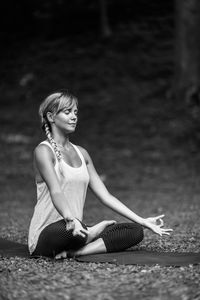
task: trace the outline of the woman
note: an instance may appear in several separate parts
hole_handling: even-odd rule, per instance
[[[39,144],[34,151],[34,166],[37,191],[37,200],[30,226],[28,242],[30,254],[34,256],[42,256],[53,257],[57,259],[89,254],[119,251],[124,250],[141,242],[143,238],[143,227],[147,228],[159,235],[169,235],[172,229],[163,229],[163,219],[164,215],[150,218],[142,218],[128,208],[112,195],[108,191],[96,171],[91,158],[86,150],[79,146],[73,145],[69,139],[69,135],[75,131],[78,118],[78,103],[76,98],[66,92],[58,92],[48,96],[40,106],[39,113],[44,131],[48,139]],[[84,204],[88,185],[101,202],[131,221],[128,223],[121,223],[117,224],[114,220],[107,221],[103,221],[91,227],[85,225],[82,221]]]

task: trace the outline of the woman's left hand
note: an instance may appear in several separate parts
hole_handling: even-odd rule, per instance
[[[161,216],[147,218],[146,217],[144,226],[151,230],[155,233],[161,236],[164,235],[170,235],[170,232],[174,231],[172,230],[174,229],[167,228],[163,228],[164,223],[162,219],[165,216],[163,215],[159,215]]]
[[[160,216],[146,218],[146,220],[154,225],[158,225],[162,227],[163,225],[164,227],[164,223],[163,218],[165,215],[164,214],[162,215],[158,215]]]

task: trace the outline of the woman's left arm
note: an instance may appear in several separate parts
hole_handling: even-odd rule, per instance
[[[88,153],[85,149],[79,147],[84,157],[86,162],[89,175],[90,178],[89,185],[90,188],[100,201],[105,205],[121,215],[125,217],[142,225],[145,225],[145,219],[139,216],[132,211],[115,197],[111,195],[102,181],[95,168],[91,158]]]
[[[150,218],[143,218],[138,215],[131,210],[114,196],[110,194],[106,187],[102,181],[95,168],[91,158],[87,151],[83,148],[79,147],[85,159],[90,179],[89,186],[90,188],[97,197],[102,203],[116,212],[130,220],[138,223],[145,227],[149,228],[150,229],[155,233],[159,234],[160,235],[164,234],[168,235],[169,231],[173,231],[171,229],[167,229],[161,228],[163,226],[163,222],[162,217],[163,219],[164,215],[159,216]],[[159,225],[158,226],[157,221],[161,221]]]

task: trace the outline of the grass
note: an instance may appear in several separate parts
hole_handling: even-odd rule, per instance
[[[168,97],[173,71],[173,28],[169,18],[160,18],[158,27],[153,19],[120,26],[110,41],[104,42],[90,35],[76,38],[62,38],[51,41],[36,39],[21,43],[17,42],[3,54],[1,73],[4,79],[1,83],[1,150],[0,154],[1,168],[0,183],[1,187],[0,236],[23,243],[27,242],[28,226],[32,215],[36,197],[32,167],[32,150],[44,137],[40,130],[37,115],[38,106],[43,97],[55,89],[67,87],[78,95],[80,108],[79,126],[76,133],[72,138],[74,142],[83,146],[90,152],[96,167],[110,191],[137,213],[145,217],[166,213],[166,226],[172,227],[174,231],[170,237],[161,238],[147,231],[144,241],[138,247],[142,249],[161,251],[188,251],[198,252],[200,244],[199,233],[199,153],[191,154],[191,139],[187,138],[190,126],[190,122],[181,104]],[[190,266],[180,268],[153,266],[117,266],[109,264],[79,263],[72,260],[56,262],[48,260],[32,260],[15,257],[10,259],[0,257],[0,299],[95,299],[99,300],[122,299],[167,299],[199,299],[200,266]],[[89,191],[86,204],[84,219],[87,224],[110,218],[123,222],[123,218],[101,205]]]

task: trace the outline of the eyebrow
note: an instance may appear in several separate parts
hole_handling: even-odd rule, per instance
[[[72,107],[67,108],[67,107],[64,108],[60,111],[64,111],[69,110],[69,111],[72,110]],[[76,108],[75,111],[78,111],[78,108]]]

